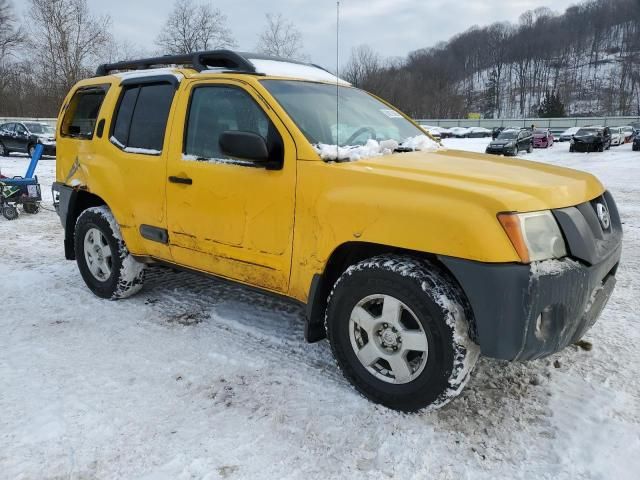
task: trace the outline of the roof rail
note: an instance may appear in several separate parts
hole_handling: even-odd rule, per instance
[[[194,69],[199,72],[211,67],[215,67],[248,73],[256,73],[255,66],[248,60],[238,53],[230,50],[214,50],[208,51],[196,52],[192,54],[168,55],[148,58],[136,60],[124,61],[108,64],[103,64],[98,67],[96,71],[96,76],[104,76],[114,71],[133,70],[144,70],[152,67],[174,65],[181,65],[190,66]]]

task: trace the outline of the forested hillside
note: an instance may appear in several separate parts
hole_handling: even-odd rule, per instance
[[[343,73],[352,83],[372,91],[394,103],[415,117],[424,118],[458,118],[474,112],[489,118],[537,116],[539,107],[547,95],[555,93],[565,105],[568,115],[640,115],[640,0],[593,0],[568,9],[561,15],[544,8],[524,13],[517,24],[498,23],[485,27],[474,27],[446,42],[433,47],[413,52],[404,60],[384,61],[368,47],[356,48]]]

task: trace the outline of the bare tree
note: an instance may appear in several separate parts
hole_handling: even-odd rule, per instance
[[[383,68],[383,62],[381,56],[368,45],[361,45],[352,49],[350,59],[341,71],[341,76],[346,80],[355,86],[361,88],[366,88],[365,84],[380,73]]]
[[[171,54],[192,53],[198,51],[223,48],[232,48],[237,45],[226,25],[227,18],[221,11],[210,4],[194,4],[192,0],[176,0],[172,11],[165,23],[163,30],[157,38],[156,42],[165,54]]]
[[[13,7],[9,0],[0,0],[0,63],[17,48],[24,41],[24,36],[21,28],[17,26],[17,22],[13,11]]]
[[[276,14],[266,14],[267,25],[259,37],[257,48],[259,52],[279,57],[298,59],[302,59],[306,56],[302,53],[303,47],[302,35],[292,22],[288,21],[281,13]]]
[[[96,16],[90,12],[86,0],[30,0],[30,8],[28,12],[28,45],[37,61],[38,73],[45,88],[54,88],[58,91],[66,92],[73,84],[89,75],[109,44],[111,38],[109,32],[111,20],[109,16]]]

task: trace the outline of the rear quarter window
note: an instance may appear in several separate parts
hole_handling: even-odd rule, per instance
[[[61,136],[87,139],[91,139],[93,136],[101,106],[104,100],[108,86],[98,86],[79,89],[73,96],[68,105],[61,126]]]
[[[112,132],[112,142],[122,149],[136,153],[145,153],[150,154],[162,152],[168,117],[175,92],[174,85],[167,83],[128,86],[124,88],[118,107]]]

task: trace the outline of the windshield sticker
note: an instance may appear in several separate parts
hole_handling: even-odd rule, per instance
[[[391,118],[403,118],[402,115],[395,111],[390,109],[380,109],[380,111],[388,117]]]

